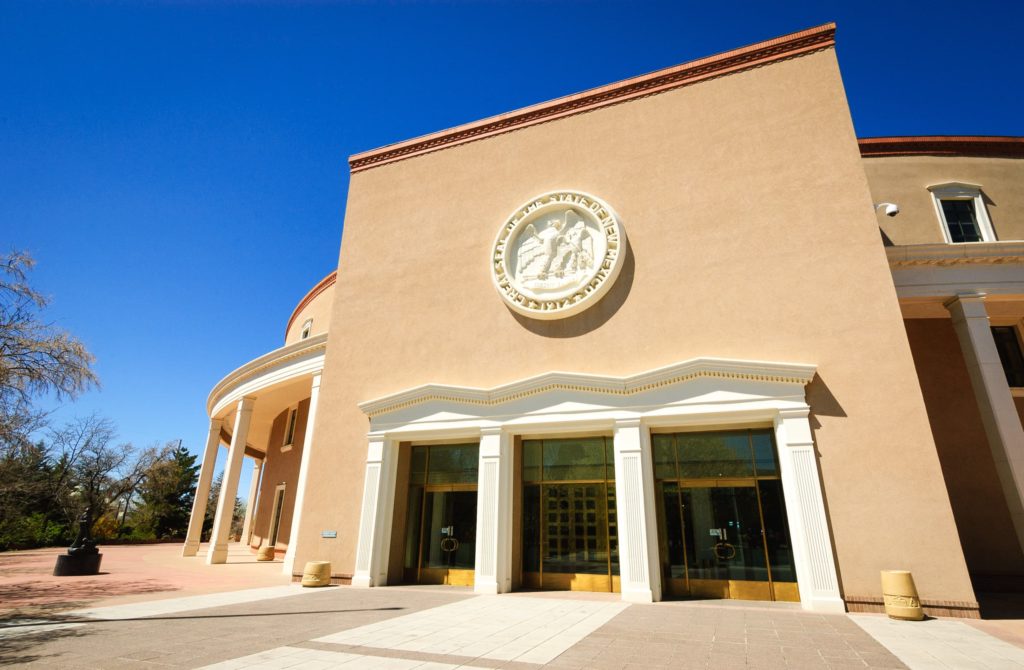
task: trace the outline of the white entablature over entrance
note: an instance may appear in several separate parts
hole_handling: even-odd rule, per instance
[[[551,372],[490,389],[429,384],[359,404],[370,420],[368,454],[354,586],[386,584],[397,469],[397,449],[401,442],[436,440],[480,440],[475,588],[479,592],[501,593],[511,590],[513,438],[601,432],[613,435],[615,460],[622,597],[629,601],[650,601],[662,598],[650,434],[652,430],[769,426],[774,428],[801,601],[805,609],[844,612],[821,489],[817,462],[808,417],[805,389],[817,370],[815,365],[700,358],[625,377],[563,372]]]

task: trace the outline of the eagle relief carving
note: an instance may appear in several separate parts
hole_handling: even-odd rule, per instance
[[[594,196],[576,191],[558,191],[539,196],[517,209],[502,226],[492,249],[492,279],[498,292],[513,311],[538,319],[555,319],[573,315],[596,303],[614,283],[620,271],[626,242],[620,222],[609,206]]]

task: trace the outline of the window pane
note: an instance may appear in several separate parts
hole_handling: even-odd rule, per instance
[[[541,528],[540,486],[526,486],[523,490],[523,509],[522,566],[524,572],[539,572],[541,548],[540,544]]]
[[[982,241],[976,221],[973,200],[941,200],[944,215],[949,231],[951,240],[956,243]]]
[[[1020,343],[1016,332],[1016,328],[1012,326],[991,327],[996,346],[1009,386],[1015,388],[1024,387],[1024,354],[1022,354]]]
[[[426,471],[427,447],[413,447],[410,471],[410,484],[421,484],[425,483]]]
[[[676,471],[675,452],[672,435],[656,434],[652,436],[652,444],[654,463],[654,474],[656,479],[676,479],[678,476]]]
[[[786,514],[786,510],[780,480],[763,480],[758,482],[764,520],[764,531],[771,568],[773,581],[797,582],[793,554]]]
[[[470,483],[476,483],[478,479],[478,458],[479,448],[477,444],[465,445],[443,445],[429,447],[430,451],[427,479],[429,484]]]
[[[564,439],[543,440],[544,481],[583,480],[605,480],[605,447],[603,438],[592,438]]]
[[[542,442],[539,440],[524,440],[522,444],[523,446],[523,480],[526,482],[536,482],[541,481],[542,461]]]
[[[742,432],[682,433],[676,436],[680,477],[684,479],[699,478],[750,477],[754,474],[750,443],[747,431]]]
[[[778,467],[776,451],[774,447],[771,431],[766,430],[755,430],[751,432],[751,437],[754,453],[756,472],[758,476],[778,476],[779,472]]]

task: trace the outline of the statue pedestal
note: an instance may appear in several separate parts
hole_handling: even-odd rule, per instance
[[[102,557],[102,553],[95,553],[93,554],[59,555],[52,574],[55,576],[72,576],[95,575],[99,573],[99,569]]]

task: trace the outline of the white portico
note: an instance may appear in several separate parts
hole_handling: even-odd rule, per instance
[[[806,610],[844,612],[839,589],[804,390],[814,375],[816,366],[701,358],[622,378],[588,374],[553,372],[487,390],[429,384],[361,404],[371,423],[353,586],[387,585],[391,552],[403,550],[393,542],[399,451],[412,445],[445,442],[479,443],[473,588],[480,593],[504,593],[513,589],[515,530],[522,510],[515,510],[517,454],[524,440],[577,435],[607,435],[614,450],[609,459],[608,489],[617,509],[617,574],[613,578],[625,601],[648,602],[662,599],[662,561],[659,555],[658,512],[651,443],[652,433],[713,427],[769,429],[778,450],[778,477],[784,497],[799,599]]]
[[[253,471],[241,540],[248,544],[256,522],[258,493],[262,476],[272,459],[282,459],[296,446],[302,446],[297,480],[286,493],[295,501],[287,507],[294,510],[286,552],[283,558],[283,573],[291,575],[311,445],[327,336],[325,332],[287,345],[253,360],[230,373],[213,388],[208,400],[210,427],[183,554],[186,558],[197,554],[218,451],[222,443],[230,444],[205,562],[209,564],[226,563],[233,510],[245,455],[253,459]],[[279,509],[275,503],[269,524],[273,529],[263,543],[283,545],[286,537],[277,538],[277,529],[283,525]],[[284,413],[285,432],[302,436],[301,442],[287,438],[271,440],[275,420]],[[300,404],[306,408],[304,426],[294,426]]]

